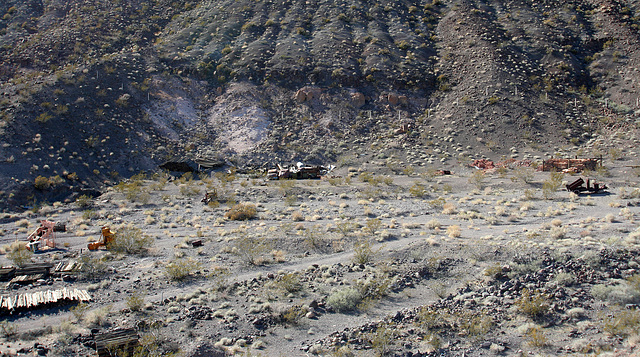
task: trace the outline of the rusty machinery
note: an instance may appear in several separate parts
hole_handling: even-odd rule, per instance
[[[88,249],[91,250],[96,250],[102,247],[108,248],[108,247],[115,239],[115,233],[111,231],[109,227],[104,225],[101,229],[101,235],[100,240],[88,244]]]

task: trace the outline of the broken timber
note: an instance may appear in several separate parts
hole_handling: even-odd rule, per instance
[[[119,356],[120,355],[132,355],[139,343],[138,341],[139,337],[135,329],[129,328],[131,329],[120,329],[96,335],[95,337],[96,351],[99,357]],[[122,353],[126,351],[126,354]]]
[[[85,290],[62,288],[64,289],[42,291],[31,293],[26,293],[10,296],[0,296],[0,314],[5,313],[11,313],[20,309],[25,309],[38,308],[54,304],[65,302],[71,302],[75,301],[82,302],[90,301],[92,296]]]

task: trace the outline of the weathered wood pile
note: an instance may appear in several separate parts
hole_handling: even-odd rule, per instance
[[[7,266],[9,267],[0,267],[0,281],[8,281],[12,279],[15,275],[16,268],[12,266]]]
[[[21,309],[27,309],[39,307],[43,307],[49,305],[64,302],[70,302],[75,301],[84,302],[92,300],[90,294],[85,290],[62,288],[64,289],[42,291],[30,293],[26,293],[10,296],[0,296],[0,313],[9,313]]]
[[[66,275],[76,273],[81,267],[83,265],[75,260],[70,260],[68,261],[62,261],[57,263],[54,268],[53,273],[53,274],[62,275]]]
[[[33,263],[14,269],[13,275],[10,279],[9,285],[14,284],[28,284],[34,281],[47,278],[51,269],[53,265],[48,263]]]
[[[108,357],[118,355],[131,355],[136,347],[138,346],[138,335],[135,329],[129,328],[131,329],[120,329],[100,334],[95,336],[96,350],[99,357]]]

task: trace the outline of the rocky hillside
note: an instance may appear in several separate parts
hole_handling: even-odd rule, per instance
[[[71,193],[95,190],[170,159],[204,157],[221,159],[240,167],[257,167],[293,160],[345,163],[373,158],[394,165],[425,164],[456,165],[477,157],[510,155],[534,159],[546,155],[603,152],[606,148],[593,146],[593,135],[606,128],[637,128],[640,6],[637,1],[590,0],[557,2],[549,1],[459,0],[407,1],[257,0],[175,0],[5,0],[0,5],[0,157],[1,207],[6,208],[65,198]]]

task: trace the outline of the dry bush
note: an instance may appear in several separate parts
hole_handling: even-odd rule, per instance
[[[442,213],[448,215],[452,215],[456,213],[457,211],[455,205],[452,203],[446,203],[441,207],[443,208]]]
[[[90,252],[87,252],[79,256],[77,260],[79,266],[78,273],[81,278],[85,280],[93,280],[100,279],[104,278],[107,274],[107,266],[105,262],[100,258],[96,256]]]
[[[147,252],[148,249],[152,247],[153,243],[153,238],[147,235],[143,234],[142,230],[129,225],[121,228],[116,232],[114,241],[108,246],[109,250],[118,253],[142,255]]]
[[[545,333],[542,328],[535,327],[528,330],[526,334],[528,338],[528,344],[533,347],[538,348],[542,348],[548,346],[548,340]]]
[[[366,239],[361,239],[355,243],[354,248],[354,254],[352,258],[353,264],[360,265],[365,265],[369,263],[374,259],[377,254],[382,248],[375,250],[372,248],[372,244],[370,240]]]
[[[175,259],[171,261],[165,265],[165,273],[170,280],[177,281],[182,281],[187,279],[191,277],[193,273],[201,269],[201,264],[197,261],[190,258],[184,259]]]
[[[520,312],[532,318],[540,318],[545,316],[548,312],[550,308],[549,297],[548,295],[537,291],[532,292],[528,289],[523,289],[521,297],[516,300],[514,304]]]
[[[330,294],[327,298],[327,305],[337,312],[346,312],[355,310],[360,302],[361,302],[362,298],[358,290],[352,287],[347,287]]]
[[[107,318],[109,314],[111,309],[110,305],[94,310],[87,314],[84,320],[89,327],[105,327],[109,325]]]
[[[638,288],[633,276],[626,281],[622,280],[613,280],[614,284],[610,285],[601,284],[597,284],[592,287],[591,292],[594,298],[600,300],[622,305],[640,303],[640,291]]]
[[[231,208],[225,214],[225,218],[232,220],[248,220],[254,218],[257,214],[257,210],[255,205],[250,203],[240,203],[235,205]]]
[[[411,196],[419,198],[423,198],[427,196],[428,194],[427,188],[422,184],[418,182],[416,182],[409,188],[409,192]]]
[[[435,219],[431,219],[428,223],[427,221],[427,226],[429,229],[433,229],[440,228],[441,226],[441,224],[438,220],[434,218]]]
[[[461,236],[461,230],[460,226],[456,225],[452,225],[448,227],[447,226],[446,234],[451,238],[456,238]]]
[[[604,330],[608,335],[616,337],[626,337],[637,332],[640,327],[640,311],[637,309],[633,309],[629,310],[625,309],[626,310],[621,310],[611,313],[606,314],[603,318],[601,323],[603,332]]]
[[[286,261],[286,252],[285,252],[281,250],[273,250],[271,253],[272,257],[274,262],[278,263],[282,263]]]
[[[475,170],[471,175],[468,180],[469,183],[473,185],[478,189],[483,189],[485,184],[485,172],[482,170]]]
[[[135,291],[134,293],[129,296],[126,300],[126,304],[129,309],[134,312],[137,312],[142,310],[144,306],[144,300],[146,293],[141,291]]]
[[[22,267],[30,263],[33,255],[31,251],[27,249],[26,243],[22,242],[14,242],[4,248],[7,252],[6,256],[14,265],[18,267]]]
[[[38,176],[34,181],[34,185],[37,189],[41,190],[45,190],[51,187],[51,183],[49,179],[49,178],[42,176]]]
[[[523,167],[519,167],[513,170],[513,177],[510,179],[515,182],[520,181],[526,183],[530,183],[532,182],[534,177],[534,173],[532,169]]]
[[[235,240],[232,250],[238,256],[246,263],[250,265],[261,265],[267,262],[264,256],[273,250],[273,245],[271,241],[264,237],[254,237],[250,236],[245,232],[241,232],[241,236]]]
[[[304,221],[304,215],[299,211],[293,211],[291,215],[291,219],[294,221]]]

